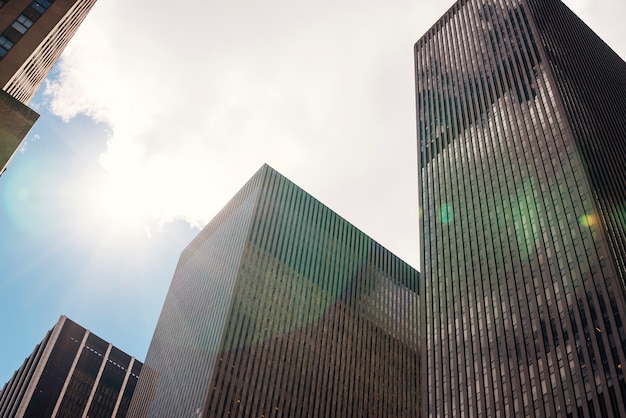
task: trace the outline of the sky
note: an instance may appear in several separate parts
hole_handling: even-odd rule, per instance
[[[153,0],[99,0],[30,105],[42,115],[0,179],[0,374],[0,385],[7,381],[62,313],[130,354],[143,361],[181,250],[265,162],[273,167],[410,264],[419,269],[417,170],[413,54],[413,44],[451,5],[453,0],[352,0],[305,2],[283,0],[177,1],[174,8],[155,7]],[[567,4],[621,56],[626,58],[626,3],[622,0],[566,0]]]

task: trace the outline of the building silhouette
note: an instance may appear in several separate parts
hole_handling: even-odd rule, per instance
[[[384,248],[265,164],[189,245],[182,253],[161,313],[129,413],[133,417],[231,416],[348,417],[380,416],[415,417],[418,413],[417,289],[418,273]]]
[[[626,200],[626,64],[559,0],[460,0],[415,44],[419,173],[420,183],[422,266],[421,293],[423,416],[493,417],[526,416],[609,417],[626,416],[625,354]]]
[[[0,393],[0,416],[15,418],[29,417],[36,418],[58,418],[62,417],[119,418],[125,417],[143,364],[64,316],[61,316],[59,320],[5,385]]]
[[[25,136],[38,118],[38,114],[26,106],[35,94],[96,0],[0,0],[0,85],[2,90],[0,94],[0,174],[6,169],[6,165]]]

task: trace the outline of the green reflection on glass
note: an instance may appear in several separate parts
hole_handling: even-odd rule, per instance
[[[626,205],[623,205],[619,211],[618,210],[618,215],[619,223],[621,224],[622,228],[626,229]]]
[[[537,244],[540,234],[539,216],[537,210],[537,199],[531,179],[527,179],[517,191],[511,208],[511,212],[521,259],[526,260],[536,250]]]
[[[454,212],[452,207],[450,204],[446,203],[440,207],[439,215],[440,221],[444,224],[448,224],[452,222],[454,216]]]

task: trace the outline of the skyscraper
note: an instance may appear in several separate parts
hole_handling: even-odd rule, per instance
[[[21,418],[25,417],[40,418],[47,417],[56,418],[64,417],[119,418],[125,417],[143,364],[64,316],[61,316],[58,322],[48,333],[0,392],[0,417]]]
[[[415,44],[417,108],[422,244],[422,320],[424,336],[422,369],[424,416],[604,416],[626,416],[625,354],[626,196],[626,64],[559,0],[460,0]]]
[[[96,0],[0,0],[0,86],[5,93],[0,92],[0,174],[5,170],[8,162],[20,143],[39,116],[26,106],[35,94]],[[14,103],[11,97],[24,104]]]
[[[265,164],[189,245],[182,253],[154,334],[129,415],[135,417],[231,416],[348,417],[379,416],[414,417],[418,414],[417,272],[349,223]]]
[[[0,58],[0,84],[7,93],[24,103],[28,103],[32,98],[95,2],[97,0],[18,0],[4,1],[0,0]]]

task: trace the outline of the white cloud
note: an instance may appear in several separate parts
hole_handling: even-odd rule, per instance
[[[53,111],[68,120],[81,112],[110,125],[112,134],[100,162],[126,203],[155,223],[181,218],[196,226],[205,224],[264,161],[269,163],[409,262],[417,265],[417,182],[412,45],[453,2],[403,0],[391,1],[293,2],[288,0],[209,2],[181,0],[172,8],[155,7],[153,1],[99,1],[62,58],[59,78],[46,86]]]

